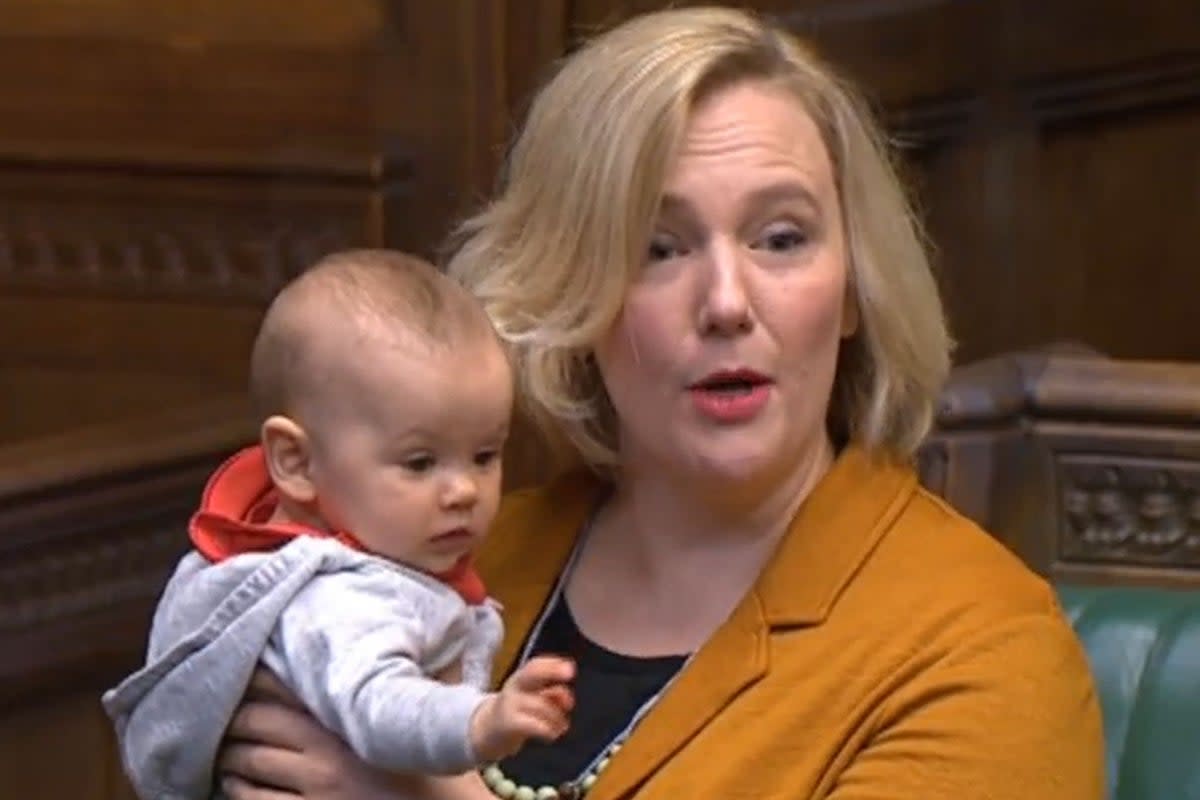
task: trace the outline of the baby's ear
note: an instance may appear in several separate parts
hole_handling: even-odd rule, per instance
[[[260,435],[268,471],[276,488],[284,498],[299,504],[311,504],[316,498],[316,490],[311,474],[311,451],[310,440],[302,427],[288,416],[276,415],[270,417],[262,424]]]

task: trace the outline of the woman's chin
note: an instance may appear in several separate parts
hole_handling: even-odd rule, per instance
[[[774,448],[756,447],[748,448],[725,447],[721,448],[707,448],[703,451],[693,453],[688,470],[689,478],[707,487],[714,483],[727,484],[747,484],[759,481],[773,472],[772,467],[780,462],[780,455]]]

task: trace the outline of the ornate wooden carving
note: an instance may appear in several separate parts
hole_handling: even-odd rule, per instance
[[[1176,108],[1200,101],[1200,52],[1168,55],[1083,75],[1078,75],[1035,83],[1026,88],[1029,103],[1039,124],[1047,128],[1087,122],[1107,117],[1126,117],[1133,113]]]
[[[1086,581],[1200,585],[1200,430],[1200,364],[1112,360],[1073,345],[1008,355],[956,369],[943,396],[935,431],[919,461],[925,483],[1006,543],[1026,561],[1049,577]]]
[[[118,224],[105,226],[102,215],[90,215],[87,222],[50,217],[42,209],[26,208],[24,218],[0,234],[0,280],[6,287],[60,292],[98,292],[134,296],[172,296],[194,300],[225,298],[256,302],[269,298],[283,283],[325,253],[351,245],[344,227],[328,220],[315,220],[307,224],[300,220],[255,230],[233,231],[230,226],[180,216],[173,220],[159,217],[154,228],[135,229]]]
[[[270,296],[282,283],[328,251],[379,240],[382,234],[371,227],[371,200],[378,190],[369,171],[356,174],[316,168],[303,175],[250,168],[204,174],[188,174],[181,164],[120,164],[134,174],[121,174],[83,167],[47,169],[33,166],[0,172],[0,289],[76,294],[106,294],[127,297],[164,297],[197,301],[228,300],[257,304]]]
[[[19,557],[0,566],[0,636],[60,623],[73,616],[103,611],[107,607],[152,597],[161,589],[163,574],[159,568],[182,554],[184,543],[178,523],[188,515],[188,505],[141,511],[134,519],[107,520],[89,530],[86,538],[30,548]]]
[[[1056,460],[1060,491],[1059,557],[1069,561],[1200,567],[1200,464],[1195,461],[1118,458],[1107,456],[1061,455]]]

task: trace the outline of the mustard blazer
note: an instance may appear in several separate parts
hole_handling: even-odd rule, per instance
[[[875,462],[860,450],[848,447],[803,504],[773,558],[752,589],[630,737],[589,794],[589,800],[732,800],[1044,800],[1099,800],[1104,794],[1101,717],[1085,655],[1048,586],[999,543],[919,486],[912,469]],[[602,484],[593,477],[575,473],[543,487],[507,496],[478,562],[492,594],[504,604],[508,631],[494,673],[504,675],[549,595]]]

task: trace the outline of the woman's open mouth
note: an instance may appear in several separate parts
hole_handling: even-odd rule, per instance
[[[705,417],[719,423],[728,424],[749,421],[758,415],[769,400],[773,382],[766,376],[751,369],[733,369],[713,372],[688,387],[695,408]]]

